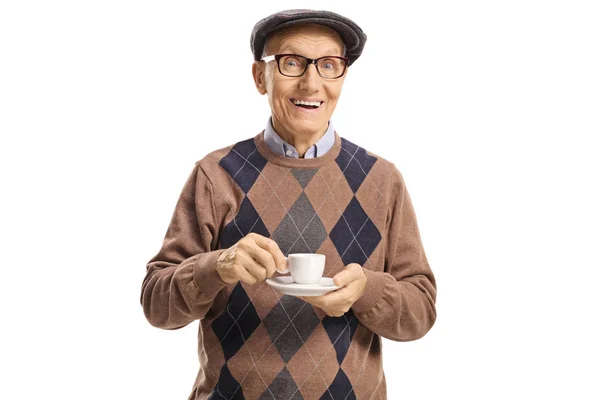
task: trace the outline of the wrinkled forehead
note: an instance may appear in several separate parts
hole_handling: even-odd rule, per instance
[[[333,29],[323,25],[315,24],[296,24],[291,26],[278,29],[269,35],[263,51],[263,55],[269,55],[281,53],[283,50],[295,52],[300,51],[299,47],[305,46],[308,43],[319,47],[320,50],[328,55],[344,55],[345,51],[345,47],[339,34]]]

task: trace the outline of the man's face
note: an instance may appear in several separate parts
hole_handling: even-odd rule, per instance
[[[304,75],[297,77],[288,77],[279,73],[276,60],[268,63],[258,61],[253,64],[253,73],[257,88],[261,94],[268,94],[268,98],[272,112],[272,119],[274,130],[286,139],[303,137],[320,136],[327,130],[328,123],[335,108],[340,95],[345,76],[335,79],[324,79],[317,73],[315,65],[310,65]],[[324,56],[343,56],[343,44],[338,34],[333,30],[324,26],[316,25],[298,25],[285,30],[271,37],[266,44],[266,55],[287,54],[296,54],[314,59]],[[322,103],[317,109],[308,109],[294,104],[293,100],[317,101]]]

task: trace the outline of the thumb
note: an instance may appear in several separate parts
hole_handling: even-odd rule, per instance
[[[333,277],[333,281],[335,285],[341,287],[346,285],[353,281],[357,278],[354,271],[356,267],[363,268],[358,264],[353,263],[347,265],[344,269]]]
[[[342,287],[349,283],[350,279],[350,273],[349,271],[345,269],[334,276],[333,279],[334,285],[341,287]]]

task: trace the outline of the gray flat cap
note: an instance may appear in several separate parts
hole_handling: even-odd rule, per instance
[[[255,60],[261,60],[265,44],[270,33],[277,29],[300,23],[313,23],[327,26],[335,30],[340,36],[346,48],[346,55],[349,59],[350,66],[362,53],[367,37],[360,27],[350,19],[330,11],[322,11],[303,9],[296,9],[283,11],[273,14],[261,20],[257,23],[252,31],[250,45]]]

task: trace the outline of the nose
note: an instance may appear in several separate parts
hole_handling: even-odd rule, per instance
[[[299,84],[300,89],[302,89],[308,92],[314,92],[318,90],[323,81],[317,71],[315,64],[311,64],[306,71],[301,77]]]

